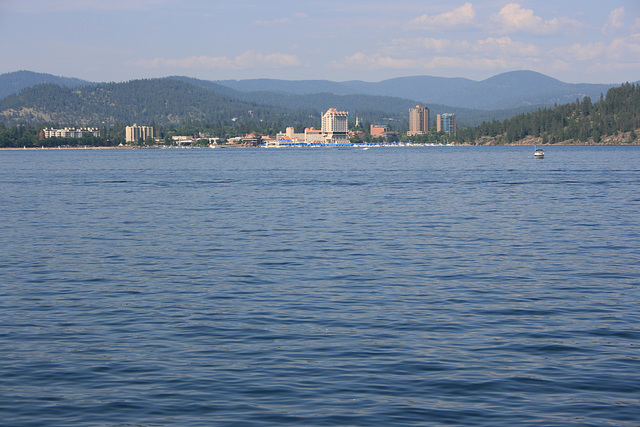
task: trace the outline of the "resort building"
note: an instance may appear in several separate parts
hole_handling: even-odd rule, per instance
[[[139,126],[135,124],[132,126],[126,126],[126,133],[125,142],[136,142],[142,139],[143,141],[149,138],[153,138],[153,127],[145,126]]]
[[[344,144],[349,144],[348,115],[348,111],[339,111],[335,108],[331,108],[322,115],[321,129],[316,129],[313,127],[305,128],[304,133],[295,133],[294,127],[287,127],[285,131],[277,133],[275,139],[267,141],[267,145],[273,146],[306,144],[307,145]]]
[[[330,108],[322,117],[322,132],[324,135],[326,144],[343,144],[349,142],[348,133],[348,111],[339,111],[334,108]]]
[[[422,106],[422,105],[418,105],[414,108],[409,108],[409,129],[407,133],[408,136],[418,135],[422,135],[428,133],[429,129],[429,109]]]
[[[62,138],[81,138],[87,135],[91,135],[95,137],[100,137],[100,132],[98,128],[93,127],[77,128],[79,129],[66,127],[62,129],[46,128],[41,131],[40,135],[42,139],[55,137]]]
[[[289,144],[293,144],[304,143],[306,140],[306,133],[295,133],[294,127],[287,127],[285,133],[281,132],[276,135],[276,140],[283,143]]]
[[[309,128],[305,128],[304,141],[307,144],[325,144],[326,142],[325,136],[321,129]]]
[[[454,134],[455,136],[457,127],[456,124],[456,115],[449,113],[442,114],[437,114],[437,132],[443,131],[447,133]]]

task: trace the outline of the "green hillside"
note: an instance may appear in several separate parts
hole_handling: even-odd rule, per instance
[[[39,73],[23,70],[14,72],[2,74],[0,76],[0,99],[12,94],[18,93],[22,89],[44,83],[49,83],[72,88],[77,87],[95,84],[87,81],[75,78],[62,77],[44,73]]]
[[[593,143],[597,144],[604,143],[614,144],[625,143],[636,143],[640,129],[640,84],[627,84],[611,89],[594,104],[588,96],[569,104],[539,110],[533,113],[518,115],[500,122],[496,120],[483,123],[477,127],[461,129],[457,138],[462,142],[481,144],[503,144],[526,143],[551,144],[566,143]]]
[[[73,89],[53,84],[40,84],[30,88],[23,89],[20,93],[8,96],[0,101],[0,120],[8,124],[25,122],[34,123],[43,122],[78,125],[127,123],[136,121],[142,123],[179,123],[192,120],[222,121],[250,117],[257,120],[266,119],[286,112],[281,109],[243,102],[187,83],[172,79],[152,79],[150,80],[137,80],[124,83],[108,83],[81,87]]]

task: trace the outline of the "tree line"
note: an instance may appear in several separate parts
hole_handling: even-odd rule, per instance
[[[635,142],[636,138],[635,130],[640,129],[640,85],[627,83],[620,87],[609,89],[605,98],[603,94],[595,104],[588,96],[568,104],[542,109],[532,113],[518,115],[502,121],[486,121],[478,126],[459,129],[457,137],[461,142],[476,143],[486,138],[492,138],[497,144],[512,144],[530,137],[538,139],[543,144],[554,144],[570,141],[578,143],[600,143],[605,136],[612,136],[629,133],[630,142]]]

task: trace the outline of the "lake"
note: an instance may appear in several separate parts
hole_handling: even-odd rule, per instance
[[[109,150],[34,150],[0,151],[0,355],[0,424],[14,426],[137,426],[282,425],[639,426],[640,410],[640,147],[548,147],[545,159],[533,159],[533,147],[451,147],[231,149]]]

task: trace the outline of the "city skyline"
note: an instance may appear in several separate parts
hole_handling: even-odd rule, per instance
[[[426,75],[482,80],[507,71],[522,70],[536,71],[569,83],[620,83],[640,80],[640,4],[635,0],[614,0],[610,2],[552,1],[432,1],[403,0],[394,3],[358,0],[345,4],[323,1],[295,2],[291,0],[260,2],[245,0],[222,4],[203,1],[151,0],[2,0],[0,4],[0,35],[5,42],[0,47],[0,73],[28,70],[95,81],[115,81],[181,75],[210,80],[262,78],[378,81],[401,76]]]

